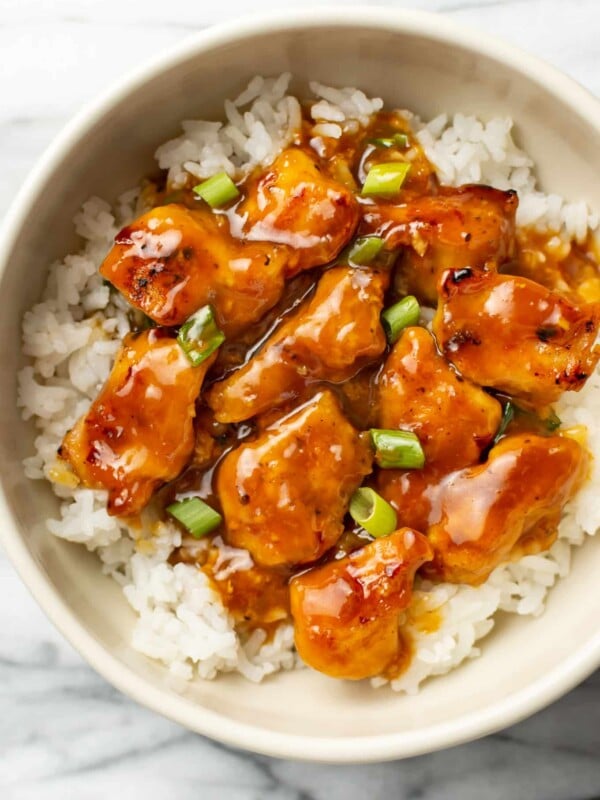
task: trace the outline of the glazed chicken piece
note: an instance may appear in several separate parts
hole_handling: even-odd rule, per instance
[[[100,268],[101,274],[120,291],[132,305],[142,311],[159,325],[168,326],[180,325],[200,307],[209,303],[213,305],[219,327],[228,335],[241,330],[258,319],[277,302],[283,290],[285,269],[289,257],[288,248],[259,242],[244,242],[230,236],[227,219],[201,207],[192,211],[183,206],[172,204],[152,209],[122,230]]]
[[[194,431],[195,401],[200,392],[204,376],[213,359],[208,359],[197,368],[192,365],[175,339],[157,328],[138,334],[130,334],[126,337],[107,381],[88,411],[65,436],[59,451],[60,457],[68,461],[84,485],[91,488],[108,490],[108,512],[112,515],[127,516],[136,514],[147,504],[155,490],[164,482],[175,478],[181,471],[191,455],[194,445]]]
[[[453,469],[477,462],[483,450],[490,444],[498,429],[502,415],[501,404],[479,387],[460,377],[447,361],[438,352],[433,337],[425,328],[414,327],[406,330],[396,343],[385,364],[379,383],[380,424],[382,428],[410,430],[418,436],[422,444],[428,466],[435,466],[441,469]]]
[[[377,472],[375,480],[375,488],[394,508],[397,512],[398,524],[427,532],[438,485],[440,481],[444,476],[444,472],[426,465],[424,469],[412,469],[408,470],[392,469],[381,469]]]
[[[325,272],[312,299],[308,300],[274,332],[261,349],[247,364],[213,387],[208,396],[208,402],[219,422],[240,422],[298,396],[306,385],[322,378],[335,383],[348,379],[362,367],[382,354],[387,343],[379,319],[389,275],[384,272],[337,266]]]
[[[440,286],[440,301],[433,325],[433,329],[441,349],[462,374],[482,386],[491,387],[521,399],[526,403],[544,405],[554,402],[565,390],[580,390],[598,362],[600,350],[594,347],[600,316],[600,304],[576,306],[560,295],[524,278],[490,273],[477,273],[465,269],[448,271],[443,277]]]
[[[352,191],[324,173],[314,158],[302,149],[290,147],[280,154],[266,172],[250,180],[243,200],[232,217],[232,230],[250,241],[280,243],[292,248],[285,275],[289,277],[303,270],[328,263],[334,260],[353,235],[359,221],[359,206]]]
[[[234,546],[248,549],[257,563],[268,566],[303,564],[316,560],[335,544],[343,529],[343,519],[348,507],[350,496],[370,471],[372,455],[368,446],[344,417],[333,395],[327,391],[317,395],[307,403],[265,429],[254,442],[242,445],[225,457],[217,474],[217,487],[225,520],[227,541]]]
[[[382,674],[391,667],[402,646],[399,627],[399,613],[410,604],[415,571],[432,558],[432,549],[424,535],[408,528],[403,528],[386,537],[377,539],[346,557],[309,570],[293,578],[290,585],[290,601],[295,630],[295,642],[298,653],[309,666],[332,677],[357,680]]]
[[[507,437],[492,449],[486,463],[452,473],[438,483],[437,488],[429,490],[428,499],[431,505],[427,535],[435,553],[433,561],[424,569],[424,574],[436,580],[477,585],[483,582],[498,565],[524,554],[523,543],[528,542],[527,552],[536,552],[550,546],[554,541],[563,506],[579,488],[587,473],[588,459],[586,451],[573,439],[559,436],[543,437],[530,434],[521,434]],[[536,547],[536,540],[540,535],[543,544]]]
[[[503,192],[487,186],[468,185],[455,189],[441,186],[438,194],[421,197],[400,204],[378,201],[363,207],[365,230],[383,237],[390,249],[401,247],[407,248],[397,271],[396,288],[400,295],[415,294],[424,304],[435,305],[437,298],[437,283],[443,271],[450,268],[469,267],[473,269],[487,269],[495,271],[498,265],[510,259],[515,253],[515,220],[518,198],[514,191]]]

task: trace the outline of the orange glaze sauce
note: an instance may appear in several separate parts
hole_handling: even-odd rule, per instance
[[[591,233],[584,243],[564,242],[556,235],[541,233],[532,229],[525,229],[518,232],[518,261],[509,265],[507,271],[521,275],[542,284],[548,288],[562,292],[587,302],[600,302],[600,275],[598,271],[598,244]]]
[[[434,171],[417,142],[411,136],[406,118],[390,112],[376,114],[370,127],[353,135],[346,133],[338,140],[310,140],[308,120],[296,144],[320,157],[322,168],[338,181],[357,192],[370,166],[379,162],[410,161],[412,167],[402,191],[406,199],[438,193],[438,184]],[[249,631],[260,627],[270,635],[283,620],[289,619],[289,580],[293,571],[255,566],[247,571],[237,572],[223,580],[216,580],[213,569],[216,550],[196,561],[183,548],[172,555],[173,560],[197,563],[212,579],[226,606],[239,624]],[[519,233],[517,257],[502,270],[534,279],[550,288],[576,293],[585,301],[600,299],[600,277],[591,242],[567,246],[557,241],[556,237],[525,230]],[[222,457],[246,438],[250,442],[260,429],[289,409],[285,407],[240,424],[218,425],[207,406],[199,404],[196,426],[196,445],[192,462],[184,473],[159,493],[159,502],[163,504],[192,495],[199,496],[218,510],[220,503],[214,489],[214,474]],[[280,301],[255,324],[239,335],[227,339],[209,373],[205,388],[222,379],[249,360],[269,335],[313,292],[325,267],[319,267],[288,280]],[[348,380],[327,386],[334,392],[350,422],[363,431],[375,425],[377,418],[377,381],[386,353],[377,365],[364,368]],[[554,422],[551,409],[541,408],[531,412],[517,412],[504,433],[550,434]],[[371,538],[347,516],[347,529],[338,542],[318,563],[341,558],[364,546]],[[441,609],[428,610],[416,601],[403,615],[409,627],[422,632],[434,632],[444,620]],[[548,547],[555,537],[555,527],[541,523],[519,542],[518,555],[540,551]],[[400,632],[401,642],[396,659],[385,670],[386,677],[396,678],[409,666],[414,650],[409,632]],[[199,202],[190,186],[169,196],[168,189],[158,193],[163,202],[178,202],[195,209]],[[406,133],[410,139],[407,148],[378,148],[369,143],[369,139],[389,136],[394,133]],[[289,407],[295,407],[322,388],[322,382],[308,387]],[[417,525],[415,520],[403,518],[401,504],[399,508],[399,525]],[[429,477],[429,485],[434,486],[448,476],[440,473]],[[392,286],[387,292],[385,306],[398,299]],[[227,211],[230,218],[243,199],[244,184],[240,188],[243,197]],[[410,480],[406,492],[407,508],[412,508]],[[378,486],[376,470],[366,483]],[[226,536],[226,531],[219,527],[213,535]],[[369,206],[369,199],[359,198],[360,203]],[[422,481],[415,491],[423,495]],[[421,509],[421,525],[426,522]],[[509,399],[498,395],[503,403]]]

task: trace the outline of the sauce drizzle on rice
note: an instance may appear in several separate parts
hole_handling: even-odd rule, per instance
[[[378,650],[383,661],[345,667],[348,676],[376,675],[375,686],[389,679],[393,689],[413,692],[427,676],[444,673],[477,651],[473,644],[490,630],[496,610],[540,614],[547,588],[568,570],[569,548],[600,525],[593,498],[599,475],[592,461],[588,480],[558,520],[561,504],[548,504],[510,546],[502,564],[489,560],[485,570],[469,586],[418,579],[407,610],[394,609],[377,561],[366,560],[359,576],[352,560],[369,554],[369,539],[345,517],[334,522],[347,532],[332,551],[317,553],[317,565],[260,566],[261,554],[251,543],[255,562],[228,538],[232,511],[214,487],[212,476],[258,441],[269,450],[292,414],[326,394],[327,418],[362,431],[378,425],[382,410],[380,386],[385,342],[377,343],[379,310],[410,291],[431,304],[437,281],[447,267],[482,272],[492,282],[498,267],[513,296],[524,279],[562,295],[564,315],[536,329],[535,358],[543,356],[549,381],[586,383],[579,394],[562,394],[552,413],[528,391],[503,435],[527,453],[532,436],[543,450],[571,448],[576,456],[570,475],[586,469],[585,447],[600,452],[596,427],[581,432],[600,390],[589,343],[589,360],[555,368],[560,346],[579,342],[578,309],[590,340],[597,324],[595,312],[584,304],[599,300],[599,280],[592,233],[597,221],[581,203],[550,202],[536,189],[530,161],[512,142],[508,121],[441,117],[424,126],[407,112],[389,112],[357,90],[312,86],[319,100],[304,106],[286,93],[287,76],[254,80],[240,98],[226,106],[227,123],[185,123],[183,136],[161,147],[157,155],[167,183],[149,182],[123,199],[114,213],[99,200],[89,201],[75,223],[86,241],[82,253],[52,268],[46,299],[24,317],[24,351],[33,361],[20,375],[20,401],[26,417],[35,416],[40,429],[36,455],[25,461],[29,477],[52,479],[62,501],[61,520],[48,522],[52,533],[94,547],[138,614],[133,645],[183,677],[214,677],[219,671],[237,670],[253,681],[296,663],[286,594],[290,573],[298,584],[337,563],[352,594],[364,593],[368,573],[380,588],[373,619],[386,619],[386,646]],[[196,439],[189,451],[190,469],[159,492],[137,522],[106,514],[106,491],[79,486],[55,452],[62,436],[85,412],[107,376],[123,335],[145,320],[102,282],[96,270],[121,227],[127,225],[124,247],[147,272],[128,272],[125,287],[135,286],[134,305],[163,280],[170,314],[183,296],[178,281],[206,245],[206,233],[190,239],[184,227],[167,222],[172,213],[205,216],[214,242],[226,241],[225,250],[206,249],[221,264],[218,316],[229,337],[207,374],[207,398],[219,418],[203,403],[196,411]],[[443,460],[444,442],[409,400],[424,387],[397,379],[392,390],[404,392],[403,413],[385,427],[412,426],[429,457],[424,470],[377,470],[367,479],[397,507],[399,525],[413,525],[435,551],[428,575],[449,579],[440,537],[430,531],[423,493],[448,481]],[[257,241],[251,258],[228,229],[237,208],[249,222],[260,215],[245,194],[285,149],[302,157],[303,178],[294,177],[295,155],[260,190],[292,191],[298,231],[319,233],[304,239],[312,248],[332,245],[325,253],[299,256],[292,239],[273,235],[273,225],[292,231],[294,216],[269,214],[269,230],[259,221],[250,238]],[[192,541],[160,511],[169,502],[193,493],[225,514],[225,528],[204,540]],[[454,353],[468,353],[437,386],[463,393],[467,403],[478,402],[468,350],[488,346],[466,323],[440,363],[452,362]],[[233,211],[208,215],[190,188],[222,168],[237,180],[243,196]],[[356,197],[371,166],[410,162],[410,171],[398,198],[372,201]],[[325,270],[356,227],[358,207],[361,219],[358,235],[378,235],[386,242],[378,261],[364,265],[346,263]],[[508,401],[501,385],[490,419],[495,421],[470,442],[471,457],[451,469],[485,471],[499,418]],[[318,487],[347,456],[334,426],[329,452],[305,463],[308,481],[300,496],[306,504],[312,476]],[[485,212],[465,217],[454,201],[463,192],[438,188],[443,184],[487,183]],[[328,329],[336,275],[355,275],[360,305],[348,314],[342,301]],[[360,620],[353,634],[364,638],[369,625],[345,606],[332,625],[318,622],[332,636],[348,636],[350,619]],[[119,425],[105,436],[104,464],[117,457],[120,481],[126,468]],[[238,498],[244,513],[266,510],[256,499],[273,477],[260,466],[256,488]],[[305,460],[313,451],[310,436],[302,429],[280,449],[288,460],[299,447]],[[321,214],[304,216],[302,201],[328,182],[329,205],[316,204]],[[270,501],[293,512],[293,483],[282,482]],[[326,230],[335,213],[347,220],[347,232],[334,245]],[[305,524],[320,536],[331,507],[314,504],[314,518]],[[142,389],[154,401],[169,384],[155,374]],[[258,417],[248,399],[270,386],[271,396]],[[129,410],[131,424],[144,429],[143,402]],[[382,274],[383,295],[371,295],[367,275]],[[165,202],[166,229],[159,228],[150,209]],[[502,207],[509,188],[519,190],[519,209]],[[149,233],[139,236],[134,216],[146,213]],[[356,322],[370,301],[377,310],[372,321]],[[274,526],[261,532],[285,555]],[[422,354],[413,353],[422,375],[433,358]],[[435,213],[413,210],[425,195]],[[253,257],[260,266],[261,287],[249,270]],[[474,281],[460,280],[452,291],[469,292]],[[370,446],[361,433],[360,458],[367,459]],[[576,429],[578,444],[559,443]],[[318,291],[328,279],[332,285],[321,302]],[[547,428],[556,416],[564,423],[557,432]],[[484,203],[477,188],[468,202]],[[298,332],[309,307],[305,335]],[[228,278],[229,263],[235,266],[235,281]],[[306,609],[296,609],[297,628]],[[488,249],[501,227],[497,248]],[[232,397],[240,410],[229,414]],[[312,650],[300,647],[310,664]]]

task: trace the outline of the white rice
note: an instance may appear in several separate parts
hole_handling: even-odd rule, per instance
[[[36,428],[35,453],[24,462],[25,473],[32,479],[49,479],[60,501],[60,519],[48,521],[49,532],[97,551],[105,572],[117,581],[138,618],[132,633],[132,647],[167,666],[173,681],[215,677],[219,672],[236,671],[255,682],[279,670],[301,666],[293,648],[293,628],[282,623],[269,643],[261,630],[242,640],[208,577],[194,566],[167,562],[173,549],[181,545],[181,535],[176,527],[162,522],[140,534],[106,512],[106,493],[74,487],[71,475],[57,464],[56,450],[66,430],[83,414],[107,377],[123,336],[129,329],[126,303],[104,285],[97,270],[117,231],[144,209],[139,189],[121,196],[115,209],[96,197],[86,202],[74,222],[83,242],[82,250],[50,266],[47,286],[41,301],[24,315],[23,351],[30,362],[19,375],[19,401],[24,419],[31,419]],[[481,652],[476,643],[492,629],[497,611],[536,616],[542,613],[548,588],[569,572],[570,551],[600,527],[600,469],[595,461],[591,478],[568,509],[560,526],[558,539],[549,551],[498,568],[481,587],[421,583],[414,595],[420,609],[436,610],[442,621],[437,631],[427,633],[408,623],[415,653],[409,669],[390,685],[394,690],[415,693],[424,679],[445,673]],[[451,118],[444,114],[427,123],[404,111],[443,183],[485,182],[501,189],[515,188],[520,196],[518,223],[557,232],[562,242],[583,241],[599,220],[585,205],[537,190],[532,160],[513,143],[511,119],[499,118],[484,121],[458,114]],[[172,188],[182,186],[190,177],[205,178],[220,170],[239,178],[257,165],[268,165],[283,146],[292,141],[301,123],[301,107],[296,97],[287,94],[290,74],[272,78],[255,77],[237,98],[224,104],[226,122],[184,121],[182,135],[158,148],[156,157]],[[315,100],[311,107],[313,144],[318,150],[324,138],[339,138],[346,131],[358,131],[384,103],[353,88],[338,89],[310,83]],[[586,425],[592,452],[600,452],[600,429],[593,414],[600,397],[600,374],[595,373],[579,394],[565,394],[556,408],[565,425]],[[217,540],[216,580],[224,580],[235,571],[252,568],[251,555]],[[184,542],[187,549],[203,550],[207,542]],[[387,682],[373,678],[373,687]]]

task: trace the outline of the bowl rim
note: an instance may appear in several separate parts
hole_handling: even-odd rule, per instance
[[[540,677],[527,687],[487,707],[417,731],[337,738],[278,732],[236,721],[146,681],[98,642],[56,592],[30,553],[12,515],[5,487],[0,485],[0,542],[29,591],[53,624],[96,671],[119,690],[142,705],[194,731],[231,746],[271,756],[332,763],[360,763],[410,757],[461,744],[502,729],[545,707],[578,684],[600,665],[600,630],[552,671]],[[325,27],[352,28],[361,27],[419,35],[484,54],[521,72],[570,107],[574,108],[600,132],[600,102],[584,87],[540,59],[484,33],[467,28],[445,16],[422,11],[384,7],[360,6],[352,7],[307,8],[302,10],[265,12],[217,25],[191,35],[118,79],[72,118],[43,154],[29,174],[0,227],[0,254],[10,253],[23,226],[38,188],[75,144],[116,104],[139,86],[153,80],[159,73],[205,50],[267,33],[273,35],[287,30]],[[0,255],[0,274],[7,268],[7,257]]]

